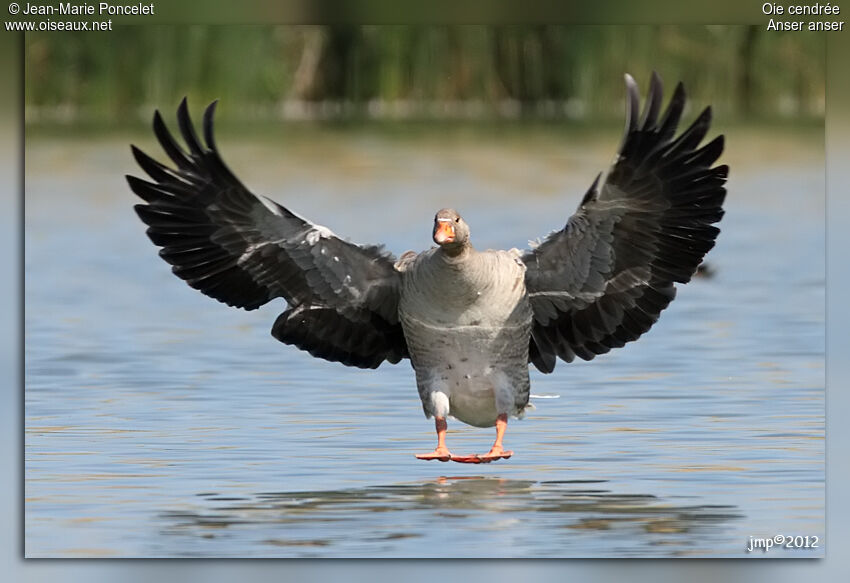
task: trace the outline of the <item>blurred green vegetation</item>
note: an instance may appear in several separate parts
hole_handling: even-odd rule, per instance
[[[232,119],[451,118],[538,117],[548,119],[621,119],[624,72],[630,72],[645,89],[650,71],[657,70],[670,86],[680,79],[701,103],[709,103],[726,119],[820,118],[824,111],[825,36],[812,33],[769,33],[755,26],[682,26],[664,25],[592,26],[584,25],[460,26],[430,25],[390,26],[125,26],[111,33],[27,33],[25,44],[27,123],[77,122],[130,123],[149,119],[152,107],[170,109],[186,94],[195,105],[217,98],[228,103],[221,114]]]

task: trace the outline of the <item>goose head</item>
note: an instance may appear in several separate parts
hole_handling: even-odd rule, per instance
[[[437,212],[434,219],[433,234],[433,241],[445,251],[453,255],[462,251],[469,243],[470,228],[460,215],[454,209],[444,208]]]

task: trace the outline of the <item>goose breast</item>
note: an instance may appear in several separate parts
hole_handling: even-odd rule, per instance
[[[427,416],[449,414],[470,425],[485,427],[494,425],[498,414],[521,415],[528,401],[528,350],[532,319],[532,312],[524,284],[525,269],[516,252],[498,251],[477,252],[471,249],[459,257],[452,258],[437,248],[419,255],[404,271],[399,313],[415,372],[420,396]]]

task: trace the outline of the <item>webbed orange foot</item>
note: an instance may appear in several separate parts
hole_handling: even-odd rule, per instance
[[[475,464],[482,463],[481,457],[475,454],[469,455],[451,455],[451,461],[462,463],[470,463]]]
[[[439,448],[439,447],[430,453],[420,454],[416,454],[415,457],[422,460],[438,460],[444,462],[446,462],[452,459],[452,455],[450,451],[446,448]]]
[[[486,454],[478,456],[482,463],[487,463],[501,459],[509,459],[513,454],[513,452],[509,450],[503,450],[500,448],[497,450],[492,450]]]
[[[451,455],[451,461],[462,463],[470,463],[472,464],[487,463],[501,459],[508,459],[513,455],[513,451],[506,451],[500,450],[497,452],[491,451],[486,454],[456,455]]]

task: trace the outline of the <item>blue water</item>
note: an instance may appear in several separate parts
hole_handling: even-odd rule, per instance
[[[415,460],[413,454],[434,448],[433,424],[424,417],[408,363],[364,371],[318,360],[270,337],[271,324],[286,305],[280,300],[251,313],[234,310],[203,296],[174,277],[145,236],[122,176],[135,172],[124,137],[31,136],[26,145],[25,530],[28,557],[301,557],[822,556],[824,549],[824,190],[822,138],[817,132],[762,132],[728,131],[731,183],[723,231],[708,260],[717,273],[684,286],[656,326],[639,341],[587,363],[559,364],[553,375],[532,374],[532,409],[524,420],[510,422],[504,445],[516,453],[510,460],[476,466]],[[510,133],[440,132],[398,136],[370,130],[313,130],[280,137],[219,136],[219,143],[235,171],[252,188],[358,242],[383,242],[395,253],[428,247],[432,212],[450,205],[464,213],[478,247],[526,247],[527,241],[562,225],[597,172],[605,168],[618,142],[614,134],[591,139],[563,128]],[[486,452],[494,434],[449,420],[449,446],[457,453]],[[819,548],[746,553],[749,537],[818,536]],[[134,141],[159,157],[151,136],[139,135]]]

